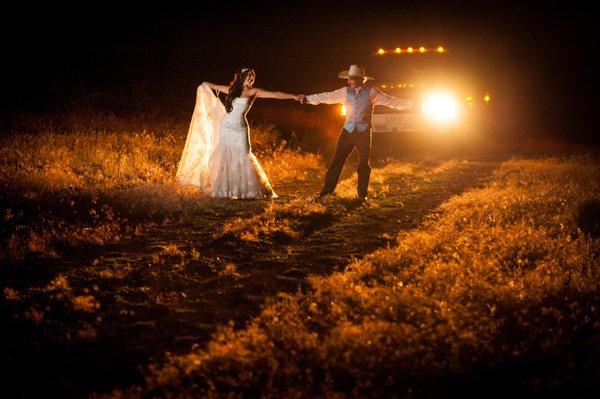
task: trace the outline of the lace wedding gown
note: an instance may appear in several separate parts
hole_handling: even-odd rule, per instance
[[[181,184],[196,186],[206,193],[214,197],[245,198],[276,198],[277,194],[273,190],[267,177],[251,149],[248,124],[246,116],[255,98],[238,97],[233,100],[231,113],[227,113],[223,105],[205,83],[198,88],[195,109],[177,173],[177,179]]]

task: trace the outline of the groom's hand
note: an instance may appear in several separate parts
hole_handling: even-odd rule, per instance
[[[302,93],[299,97],[299,100],[301,104],[306,104],[306,96],[303,94]]]

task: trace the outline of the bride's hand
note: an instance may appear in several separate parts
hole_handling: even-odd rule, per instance
[[[295,100],[301,103],[301,104],[304,103],[305,97],[303,94],[299,94],[295,96],[294,100]]]

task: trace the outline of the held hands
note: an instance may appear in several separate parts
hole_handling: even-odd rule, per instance
[[[300,102],[300,104],[305,104],[306,102],[306,96],[304,94],[300,94],[296,96],[295,100]]]

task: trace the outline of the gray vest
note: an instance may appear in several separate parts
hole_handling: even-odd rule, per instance
[[[355,94],[355,90],[349,87],[347,89],[345,105],[346,109],[346,120],[344,127],[348,132],[352,132],[356,128],[358,132],[364,132],[370,127],[373,109],[373,104],[371,104],[370,97],[371,87],[367,86],[362,86],[357,97]]]

